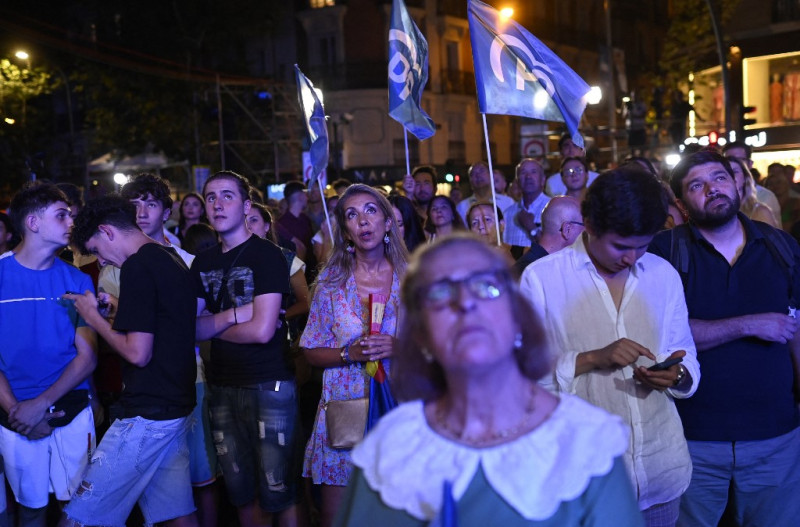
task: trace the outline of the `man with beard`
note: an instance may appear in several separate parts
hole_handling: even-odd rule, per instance
[[[694,526],[716,526],[725,509],[730,491],[734,513],[738,525],[794,525],[800,515],[800,502],[796,498],[800,490],[800,419],[793,392],[797,374],[793,357],[800,348],[794,311],[800,287],[800,247],[789,235],[739,214],[739,199],[729,161],[712,151],[701,151],[686,157],[675,167],[671,179],[672,190],[688,212],[691,222],[658,234],[649,250],[671,261],[682,277],[691,327],[704,380],[692,399],[677,401],[694,468],[690,486],[682,498],[679,525]]]

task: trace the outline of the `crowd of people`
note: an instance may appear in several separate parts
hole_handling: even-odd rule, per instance
[[[329,197],[316,185],[287,182],[282,203],[266,201],[244,176],[226,170],[209,177],[201,191],[174,202],[167,181],[153,174],[136,175],[120,192],[83,203],[78,189],[37,182],[18,191],[0,222],[0,449],[11,500],[0,517],[4,525],[123,525],[137,517],[146,524],[271,526],[582,525],[642,526],[793,525],[800,514],[800,415],[798,411],[800,262],[789,171],[772,166],[763,187],[742,142],[688,153],[668,175],[643,157],[598,174],[567,134],[559,142],[562,164],[552,176],[536,158],[521,159],[511,182],[481,161],[469,167],[470,197],[439,194],[435,167],[417,166],[393,191],[337,180]],[[373,412],[379,382],[396,408],[381,416]]]

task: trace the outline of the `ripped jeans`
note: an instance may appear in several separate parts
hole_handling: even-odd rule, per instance
[[[138,502],[147,526],[190,514],[195,510],[190,482],[188,450],[186,440],[188,417],[162,421],[149,420],[141,417],[117,419],[106,433],[97,449],[92,455],[86,474],[65,510],[67,518],[76,523],[88,525],[123,526],[134,505]]]
[[[237,387],[208,385],[209,403],[211,418],[212,437],[231,503],[239,508],[257,499],[261,508],[268,512],[279,512],[297,503],[297,481],[300,471],[298,438],[298,412],[295,380],[265,382],[257,385]]]

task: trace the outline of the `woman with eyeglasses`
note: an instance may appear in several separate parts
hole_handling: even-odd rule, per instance
[[[563,160],[560,171],[563,182],[567,189],[566,195],[570,196],[581,202],[586,192],[589,171],[584,157],[568,157]]]
[[[471,235],[461,232],[428,245],[414,255],[401,289],[405,312],[398,333],[393,374],[394,393],[407,402],[390,412],[351,454],[355,469],[336,525],[425,526],[457,516],[458,526],[639,526],[643,523],[620,456],[625,452],[629,436],[621,420],[570,395],[554,396],[539,386],[536,381],[551,371],[552,363],[543,326],[518,289],[509,272],[507,257]]]
[[[432,198],[428,205],[427,212],[427,216],[424,226],[425,230],[429,235],[429,239],[432,241],[438,238],[459,230],[465,230],[464,222],[458,213],[455,202],[447,196],[437,195]]]
[[[313,286],[312,301],[307,324],[299,343],[310,365],[323,368],[322,392],[311,437],[306,447],[303,474],[321,487],[322,506],[320,523],[322,527],[331,525],[344,493],[352,468],[349,448],[335,448],[328,433],[327,417],[329,402],[364,398],[369,396],[368,362],[381,361],[388,374],[389,364],[385,360],[393,356],[398,315],[400,278],[404,275],[408,253],[394,221],[391,205],[380,191],[363,184],[355,184],[347,188],[333,211],[333,246],[326,263]],[[371,331],[371,298],[380,294],[386,298],[378,335]],[[363,434],[363,424],[358,433]]]

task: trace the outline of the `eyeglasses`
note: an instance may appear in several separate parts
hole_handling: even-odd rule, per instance
[[[585,173],[585,171],[583,167],[578,167],[576,168],[569,168],[565,170],[565,173],[569,175],[578,174],[576,175],[581,175]]]
[[[584,227],[584,223],[577,221],[564,221],[561,225],[560,232],[561,230],[562,234],[565,226],[574,225],[581,226],[579,227]]]
[[[427,306],[436,309],[440,309],[449,305],[459,298],[462,286],[465,286],[473,298],[479,300],[494,300],[501,296],[507,288],[508,280],[507,273],[497,270],[491,271],[478,271],[458,280],[454,280],[447,278],[435,282],[422,289],[420,297]]]

